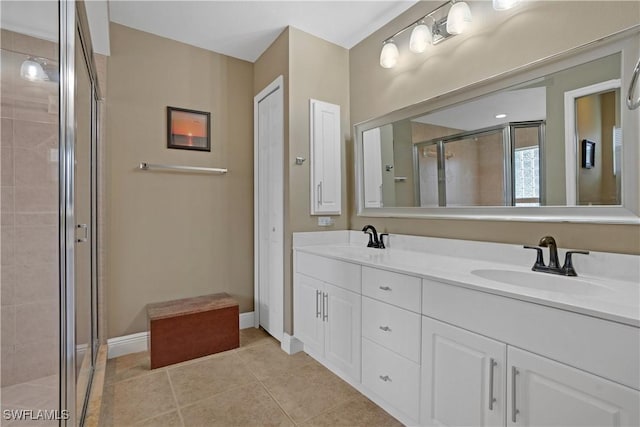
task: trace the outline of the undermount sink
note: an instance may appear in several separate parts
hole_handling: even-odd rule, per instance
[[[576,295],[603,295],[611,292],[610,288],[577,278],[554,275],[545,273],[527,272],[508,270],[488,269],[472,270],[472,274],[482,278],[515,286],[541,290],[566,293]]]

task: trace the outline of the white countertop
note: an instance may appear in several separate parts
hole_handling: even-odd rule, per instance
[[[376,249],[346,244],[322,244],[296,247],[297,251],[407,274],[467,288],[557,308],[621,323],[640,328],[640,284],[633,281],[626,281],[580,274],[578,269],[579,277],[566,277],[543,273],[531,273],[531,267],[491,261],[473,259],[400,249]],[[579,280],[589,282],[597,292],[580,294],[539,289],[532,287],[519,286],[484,278],[472,273],[475,270],[500,270],[540,275],[540,280],[573,281],[572,287],[580,286]],[[532,261],[536,258],[532,252]]]

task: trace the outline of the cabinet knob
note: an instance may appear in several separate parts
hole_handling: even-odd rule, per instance
[[[390,377],[387,375],[380,375],[379,377],[382,381],[386,382],[390,382],[392,381]]]
[[[391,287],[387,286],[379,286],[379,290],[380,289],[384,291],[391,291],[392,289]]]
[[[391,328],[387,326],[379,326],[379,329],[386,332],[390,332],[391,330]]]

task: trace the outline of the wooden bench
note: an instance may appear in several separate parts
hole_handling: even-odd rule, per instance
[[[208,295],[146,305],[149,324],[149,346],[151,365],[151,369],[157,368],[232,349],[239,347],[239,307],[237,302],[226,293]]]

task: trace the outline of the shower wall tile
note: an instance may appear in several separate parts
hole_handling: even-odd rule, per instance
[[[13,50],[19,52],[29,52],[31,55],[41,57],[52,59],[57,57],[57,45],[49,41],[28,36],[22,34],[13,38]]]
[[[25,149],[16,147],[14,150],[14,162],[13,167],[15,170],[15,186],[32,185],[40,185],[48,183],[55,184],[57,181],[57,163],[49,161],[49,148],[40,147],[37,149]]]
[[[0,222],[2,226],[9,226],[14,224],[14,205],[14,196],[15,192],[14,187],[2,186],[0,189],[0,216],[1,220]]]
[[[14,146],[22,148],[32,148],[44,146],[51,147],[57,147],[57,140],[58,136],[57,131],[57,116],[56,121],[49,123],[45,123],[20,120],[15,120],[13,125],[14,137]]]
[[[43,341],[48,339],[53,335],[50,329],[46,325],[55,325],[58,320],[58,311],[57,302],[53,301],[15,305],[15,332],[16,342],[25,345],[31,343]]]
[[[13,227],[2,226],[0,231],[1,243],[1,261],[2,266],[9,265],[13,265],[15,262],[14,244],[15,236],[15,231]]]
[[[45,264],[16,265],[14,274],[15,282],[21,285],[15,288],[12,297],[16,304],[25,304],[35,302],[57,302],[58,298],[58,266],[55,262]]]
[[[57,227],[15,227],[14,238],[14,252],[15,263],[19,264],[30,265],[44,263],[53,263],[57,261],[58,257],[58,232]]]
[[[15,188],[15,208],[16,212],[50,212],[57,211],[58,201],[58,185],[48,185],[46,186],[20,186]]]
[[[13,39],[14,41],[14,34],[16,33],[3,29],[1,30],[0,31],[0,45],[2,49],[14,50]]]
[[[19,340],[15,347],[15,360],[13,369],[14,383],[20,383],[52,375],[58,371],[59,349],[58,338],[52,337],[42,341],[23,344]]]
[[[2,306],[1,311],[0,321],[2,322],[1,329],[1,335],[0,339],[2,348],[4,353],[4,349],[13,349],[16,343],[16,332],[15,334],[16,326],[16,315],[15,317],[16,310],[14,306]]]
[[[0,125],[0,145],[3,147],[11,147],[13,144],[13,119],[3,118],[2,117]]]
[[[7,147],[2,147],[0,150],[0,158],[1,162],[0,169],[1,173],[0,182],[2,186],[10,186],[14,185],[14,165],[13,148],[9,146]]]
[[[15,289],[16,278],[14,265],[5,265],[0,268],[0,297],[2,306],[8,306],[14,304]]]
[[[15,214],[14,222],[17,227],[24,226],[55,226],[57,227],[59,219],[58,213],[53,211],[53,208],[51,212],[37,213],[22,213],[20,212]]]
[[[4,346],[2,349],[2,363],[0,364],[1,384],[2,387],[8,386],[16,383],[15,378],[14,366],[15,364],[15,354],[13,349],[5,351]]]

